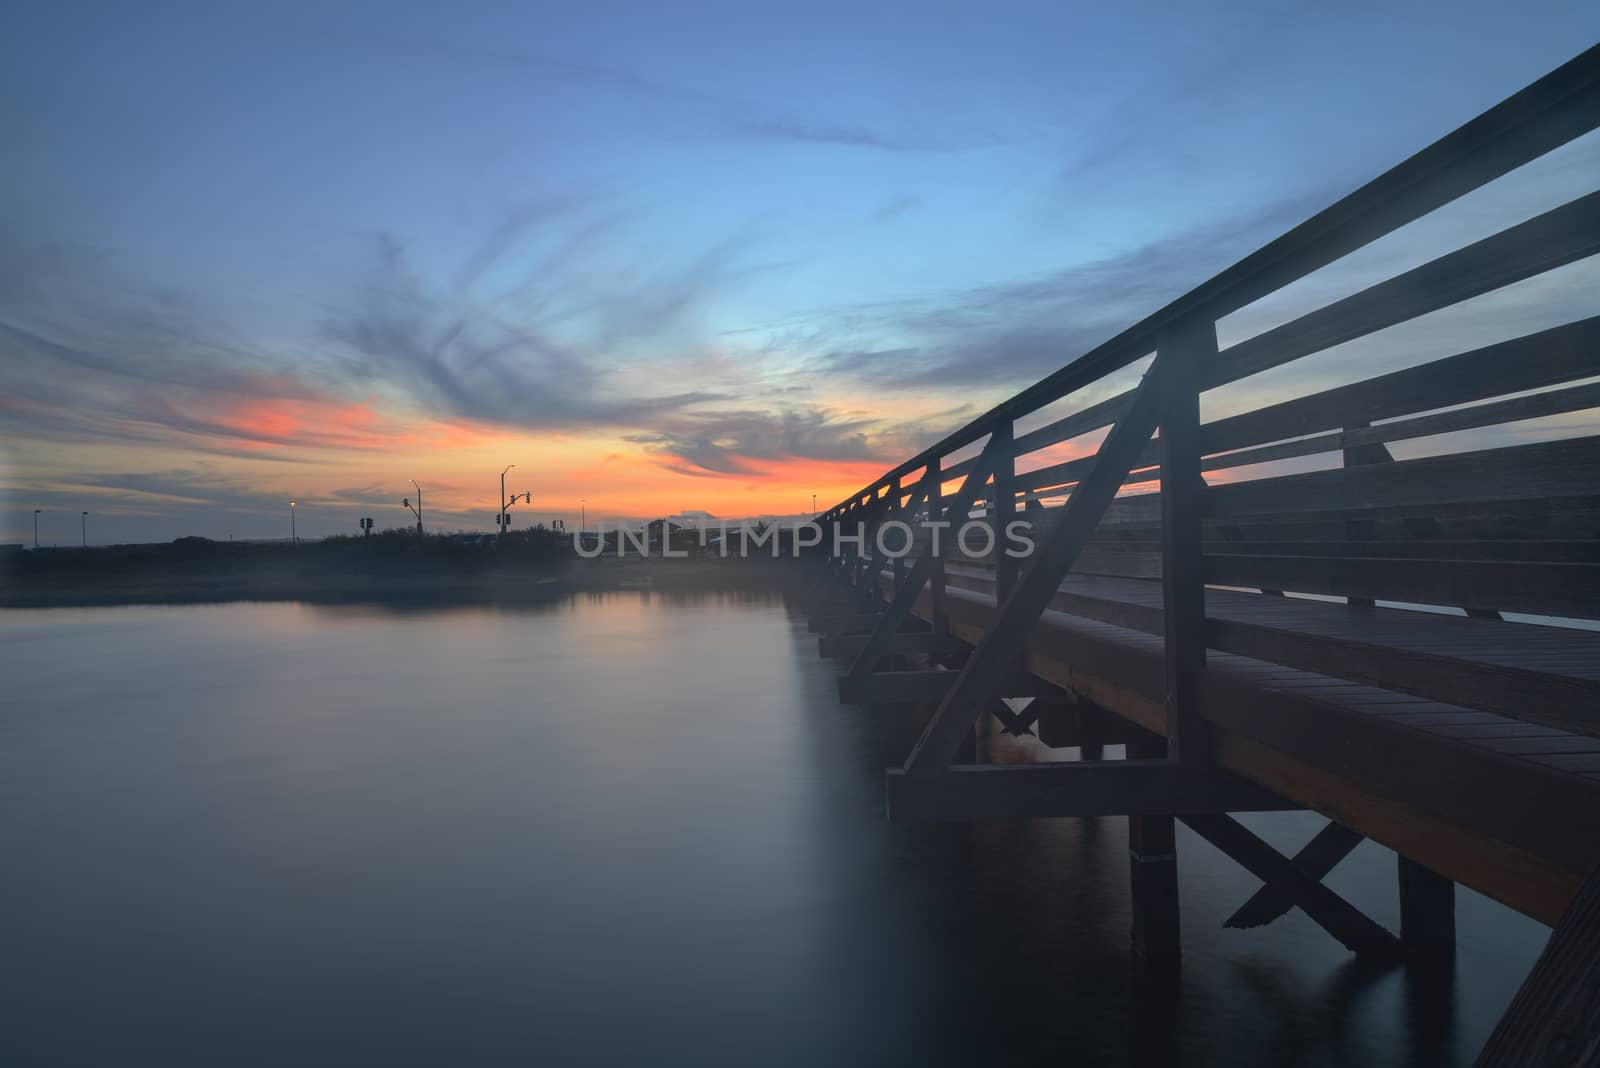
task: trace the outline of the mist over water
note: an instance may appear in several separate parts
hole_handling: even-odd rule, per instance
[[[622,591],[535,607],[408,610],[275,604],[0,611],[0,857],[0,1065],[846,1064],[1119,1063],[1181,1045],[1183,1064],[1444,1065],[1469,1063],[1541,947],[1547,930],[1465,890],[1458,891],[1459,950],[1452,983],[1397,970],[1369,972],[1297,911],[1262,930],[1224,931],[1220,923],[1258,884],[1180,827],[1185,962],[1175,998],[1136,985],[1129,957],[1126,835],[1121,819],[906,828],[883,822],[877,734],[870,713],[835,702],[833,665],[820,660],[802,619],[769,594],[656,595]],[[1366,842],[1328,881],[1379,921],[1396,928],[1394,855]],[[1280,849],[1295,849],[1321,824],[1313,814],[1244,817]]]

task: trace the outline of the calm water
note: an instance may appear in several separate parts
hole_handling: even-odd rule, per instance
[[[782,600],[750,595],[671,597],[621,592],[527,611],[333,609],[291,604],[71,609],[0,613],[0,858],[0,1065],[862,1064],[1113,1063],[1160,1053],[1163,1033],[1175,1028],[1186,1064],[1467,1064],[1541,947],[1546,930],[1462,890],[1454,982],[1362,969],[1297,911],[1264,930],[1224,931],[1219,924],[1256,884],[1180,829],[1186,960],[1175,1004],[1134,984],[1128,954],[1126,841],[1121,819],[905,829],[881,821],[875,731],[866,713],[834,702],[832,670]],[[1396,926],[1393,854],[1364,843],[1330,882],[1381,921]],[[1308,816],[1247,818],[1282,849],[1297,846],[1318,824]]]

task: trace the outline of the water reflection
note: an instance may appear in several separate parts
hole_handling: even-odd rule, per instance
[[[1118,819],[905,828],[882,822],[878,729],[870,714],[835,703],[833,669],[779,598],[753,592],[667,593],[590,594],[540,605],[454,607],[257,605],[76,609],[0,613],[0,662],[10,698],[0,719],[0,904],[6,952],[0,959],[0,1063],[202,1064],[843,1064],[1096,1063],[1449,1065],[1468,1063],[1539,948],[1545,929],[1463,892],[1459,962],[1437,974],[1366,970],[1296,911],[1262,930],[1224,930],[1220,924],[1257,886],[1195,837],[1179,831],[1185,956],[1181,973],[1136,971],[1128,951],[1126,826]],[[1333,873],[1335,890],[1394,928],[1394,857],[1367,843]],[[1256,833],[1292,852],[1320,823],[1295,814],[1247,818]]]

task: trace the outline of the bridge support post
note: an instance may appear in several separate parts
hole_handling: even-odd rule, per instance
[[[1181,932],[1174,818],[1170,816],[1136,816],[1128,816],[1128,837],[1130,864],[1131,930],[1132,950],[1140,966],[1157,969],[1173,969],[1181,958]],[[1166,746],[1160,740],[1152,740],[1128,744],[1128,759],[1164,757]]]
[[[1402,944],[1409,952],[1437,957],[1453,955],[1455,948],[1455,887],[1453,882],[1403,855],[1397,856]]]

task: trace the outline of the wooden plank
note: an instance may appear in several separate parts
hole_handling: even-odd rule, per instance
[[[1204,385],[1209,388],[1232,382],[1587,257],[1600,250],[1600,191],[1584,196],[1235,345],[1224,351]]]
[[[1260,556],[1232,553],[1205,555],[1203,565],[1204,581],[1215,584],[1264,587],[1290,591],[1584,618],[1600,618],[1600,564],[1298,556]]]
[[[1554,737],[1512,738],[1482,738],[1477,744],[1496,752],[1533,755],[1569,753],[1600,753],[1600,738],[1577,735],[1559,735]]]
[[[1473,744],[1432,735],[1387,718],[1373,716],[1313,697],[1278,691],[1265,700],[1259,688],[1214,669],[1206,673],[1204,710],[1209,721],[1296,758],[1334,769],[1364,787],[1415,808],[1470,825],[1486,835],[1561,862],[1573,870],[1584,871],[1600,840],[1600,805],[1592,789],[1570,776],[1541,773],[1535,763],[1581,757],[1521,757],[1491,752]],[[1537,797],[1507,787],[1517,780],[1539,783]],[[1545,820],[1551,810],[1564,812],[1557,826]],[[1449,765],[1449,773],[1428,772]]]
[[[1079,411],[1015,438],[1016,455],[1020,457],[1049,446],[1110,425],[1124,414],[1132,401],[1134,390],[1129,390],[1089,406]]]
[[[1437,505],[1591,496],[1600,484],[1600,434],[1567,440],[1535,443],[1359,467],[1305,473],[1211,487],[1207,492],[1208,514],[1215,520],[1256,515],[1348,510],[1359,515],[1377,508],[1398,508],[1420,514]]]
[[[1469,661],[1458,658],[1298,633],[1266,626],[1213,618],[1208,620],[1208,644],[1212,648],[1329,675],[1356,680],[1574,732],[1590,734],[1600,732],[1600,682]]]
[[[1207,540],[1202,549],[1208,554],[1243,553],[1255,556],[1269,555],[1484,560],[1583,563],[1600,563],[1600,540],[1531,539],[1467,540],[1429,538],[1416,540],[1260,541],[1252,539],[1231,541]],[[1133,557],[1140,560],[1152,553],[1136,544],[1106,543],[1089,549],[1111,555]]]
[[[1556,925],[1549,941],[1475,1062],[1478,1068],[1509,1068],[1536,1065],[1568,1065],[1577,1068],[1591,1068],[1600,1063],[1600,866],[1589,874]]]
[[[1202,448],[1209,455],[1405,415],[1484,400],[1514,392],[1564,383],[1600,374],[1600,315],[1532,334],[1208,423],[1201,428]]]
[[[1511,738],[1568,737],[1566,733],[1554,729],[1529,724],[1509,722],[1502,724],[1460,727],[1453,732],[1456,737],[1489,739],[1494,738]]]
[[[1236,442],[1229,446],[1233,451],[1219,452],[1215,444],[1219,434],[1203,435],[1201,449],[1207,453],[1200,466],[1202,471],[1218,471],[1337,451],[1370,448],[1381,444],[1479,428],[1600,407],[1600,382],[1510,398],[1373,426],[1365,425],[1365,417],[1349,411],[1333,411],[1321,414],[1347,428],[1269,444],[1242,447]],[[1017,487],[1025,491],[1066,490],[1087,470],[1089,458],[1080,458],[1038,468],[1021,477]],[[1131,485],[1149,481],[1160,454],[1153,444],[1142,453],[1124,482]],[[1600,374],[1600,363],[1591,350],[1583,350],[1589,358],[1582,374]],[[1453,402],[1441,399],[1415,401],[1420,408],[1440,408]],[[1325,396],[1320,394],[1287,405],[1319,401]],[[1446,391],[1446,397],[1463,391]]]
[[[1206,540],[1201,544],[1204,555],[1256,558],[1271,556],[1482,561],[1600,564],[1600,539],[1585,541],[1558,539],[1447,540],[1434,538],[1409,541],[1304,541]],[[1072,573],[1155,580],[1161,577],[1161,552],[1146,542],[1101,541],[1087,545],[1073,566]],[[1207,579],[1218,585],[1254,586],[1258,584]]]
[[[1547,724],[1558,729],[1591,733],[1600,728],[1600,679],[1561,674],[1516,651],[1534,641],[1572,641],[1574,667],[1592,664],[1595,644],[1592,634],[1554,629],[1528,630],[1524,624],[1472,624],[1474,644],[1457,643],[1453,653],[1437,641],[1398,648],[1382,644],[1389,627],[1374,629],[1370,620],[1382,619],[1389,609],[1356,628],[1345,628],[1360,638],[1339,637],[1338,628],[1328,626],[1346,611],[1343,606],[1311,602],[1258,601],[1261,611],[1247,614],[1221,602],[1257,601],[1253,595],[1227,595],[1212,590],[1207,630],[1209,647],[1299,670]],[[1149,633],[1162,632],[1162,609],[1126,602],[1129,587],[1149,587],[1147,583],[1071,580],[1051,599],[1050,608]],[[1425,635],[1443,628],[1458,630],[1441,616],[1391,620],[1409,635]],[[953,583],[978,590],[993,590],[992,581],[964,572],[951,575]],[[1454,722],[1471,721],[1457,708]],[[1481,660],[1491,648],[1496,655]]]
[[[1528,631],[1523,624],[1471,625],[1482,639],[1453,653],[1385,646],[1370,623],[1352,631],[1359,639],[1342,638],[1326,624],[1344,612],[1343,606],[1309,602],[1263,602],[1254,623],[1232,608],[1213,603],[1207,625],[1209,647],[1303,671],[1545,724],[1562,730],[1593,733],[1600,729],[1600,680],[1555,673],[1533,661],[1498,655],[1483,661],[1484,650],[1511,651],[1527,643],[1508,644],[1511,638],[1575,639],[1575,664],[1592,662],[1594,639],[1583,632]],[[1162,609],[1125,602],[1127,588],[1145,583],[1071,581],[1050,600],[1052,609],[1153,634],[1162,633]],[[1403,621],[1407,631],[1426,634],[1446,624],[1442,617],[1422,616]],[[964,572],[950,576],[958,586],[992,591],[993,581]],[[1471,712],[1458,707],[1438,722],[1485,722]],[[1336,685],[1324,679],[1285,685]],[[1252,595],[1233,595],[1233,600],[1256,600]]]
[[[1525,758],[1530,762],[1567,772],[1580,773],[1600,772],[1600,754],[1590,753],[1578,754],[1549,754],[1531,755]]]
[[[1600,382],[1572,387],[1387,423],[1376,427],[1360,427],[1272,445],[1244,449],[1208,458],[1202,463],[1202,470],[1213,471],[1296,457],[1355,448],[1370,448],[1385,443],[1411,439],[1600,407]]]
[[[889,819],[904,823],[1026,819],[1063,816],[1156,815],[1237,811],[1279,811],[1298,807],[1229,773],[1189,768],[1164,759],[1149,760],[1083,761],[1025,764],[989,764],[954,766],[936,775],[918,775],[906,769],[889,769],[885,781]]]
[[[1545,538],[1588,541],[1600,527],[1600,494],[1588,493],[1564,497],[1518,497],[1496,500],[1479,497],[1413,507],[1404,503],[1386,506],[1323,507],[1313,511],[1266,512],[1244,515],[1219,515],[1206,523],[1205,540],[1243,541],[1256,540],[1331,540],[1348,538],[1347,520],[1360,520],[1369,524],[1375,540],[1417,536],[1416,525],[1427,524],[1426,538],[1476,539]],[[1159,533],[1159,494],[1143,493],[1119,497],[1108,509],[1097,532],[1098,539],[1139,540]],[[1043,525],[1048,528],[1059,508],[1043,508]],[[1242,486],[1264,485],[1278,480],[1262,479]]]

